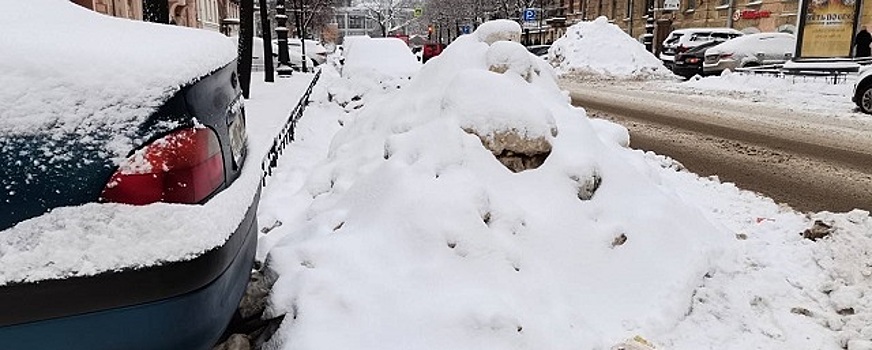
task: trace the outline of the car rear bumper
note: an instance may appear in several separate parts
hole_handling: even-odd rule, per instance
[[[716,63],[703,63],[703,72],[706,74],[718,74],[723,71],[727,69],[733,70],[739,65],[735,60],[727,59],[721,59]]]
[[[135,349],[210,349],[219,338],[229,322],[245,290],[254,259],[257,242],[256,208],[259,201],[259,191],[247,211],[244,219],[225,244],[191,260],[146,268],[105,273],[94,276],[18,284],[0,287],[0,340],[3,348],[16,349],[67,349],[72,350]]]
[[[687,78],[690,78],[696,75],[703,75],[703,71],[701,65],[675,65],[672,70],[674,74]]]

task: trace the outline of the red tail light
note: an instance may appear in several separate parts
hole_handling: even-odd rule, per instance
[[[700,60],[699,58],[695,57],[691,57],[686,60],[687,63],[694,64],[699,62]]]
[[[201,202],[221,186],[224,181],[224,162],[217,136],[211,129],[205,128],[181,129],[153,142],[126,159],[110,179],[102,193],[101,200],[105,202],[114,202],[141,205],[157,202],[184,203],[192,204]]]
[[[733,53],[723,53],[719,55],[719,58],[723,59],[727,59],[732,57],[733,55]]]

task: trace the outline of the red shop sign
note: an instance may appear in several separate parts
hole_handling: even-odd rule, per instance
[[[771,16],[771,12],[767,10],[742,10],[741,13],[741,18],[744,19],[752,19],[767,18]]]

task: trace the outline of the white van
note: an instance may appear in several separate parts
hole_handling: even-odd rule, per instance
[[[744,35],[743,33],[735,29],[722,27],[715,27],[713,28],[692,28],[678,29],[671,32],[667,38],[663,41],[659,57],[668,68],[672,69],[675,55],[679,53],[684,52],[701,44],[712,41],[724,41]]]

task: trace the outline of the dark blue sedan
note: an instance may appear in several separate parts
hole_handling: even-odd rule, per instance
[[[257,242],[256,210],[259,197],[259,168],[256,161],[246,161],[245,111],[237,81],[235,57],[227,49],[206,58],[203,53],[226,44],[226,38],[193,30],[111,18],[79,8],[67,1],[32,0],[19,15],[4,22],[4,37],[0,44],[0,120],[0,349],[209,349],[218,341],[236,310],[249,279]],[[169,72],[153,69],[166,66]]]

